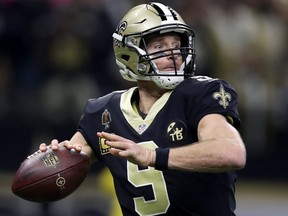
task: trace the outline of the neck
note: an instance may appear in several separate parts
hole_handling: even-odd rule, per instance
[[[153,105],[164,93],[168,91],[167,89],[162,89],[158,87],[157,87],[155,83],[150,81],[138,81],[139,97],[139,108],[141,112],[147,114]]]

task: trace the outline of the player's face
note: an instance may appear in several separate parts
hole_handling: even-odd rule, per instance
[[[147,45],[147,52],[150,54],[156,52],[160,52],[156,54],[151,57],[156,58],[156,59],[152,61],[158,66],[159,71],[175,71],[174,64],[174,59],[175,61],[175,65],[177,70],[179,70],[181,65],[183,61],[180,52],[180,50],[176,49],[181,47],[181,40],[179,36],[175,34],[171,34],[171,35],[158,36],[150,40],[148,44]],[[174,49],[173,51],[169,50],[170,51],[163,51],[168,49]],[[165,56],[163,57],[160,56]],[[159,58],[156,57],[161,57]]]

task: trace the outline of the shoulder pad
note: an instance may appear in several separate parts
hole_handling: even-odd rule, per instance
[[[119,98],[120,96],[125,90],[121,90],[123,91],[115,91],[108,94],[104,96],[98,98],[90,99],[88,101],[86,105],[85,111],[88,113],[92,113],[96,112],[100,110],[113,98]]]

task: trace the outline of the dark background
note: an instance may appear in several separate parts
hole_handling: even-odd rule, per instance
[[[52,138],[69,139],[74,132],[76,124],[82,112],[87,99],[100,96],[114,90],[125,89],[133,84],[122,80],[116,66],[112,48],[112,34],[119,21],[131,6],[148,1],[110,0],[0,0],[0,138],[1,152],[0,174],[13,174],[28,154],[37,150],[40,143],[49,142]],[[243,123],[241,131],[248,153],[247,167],[238,173],[242,180],[280,181],[285,183],[288,179],[288,98],[287,94],[288,90],[288,4],[279,0],[176,0],[161,1],[173,7],[196,32],[197,74],[223,78],[233,85],[239,94],[240,99],[239,110]]]

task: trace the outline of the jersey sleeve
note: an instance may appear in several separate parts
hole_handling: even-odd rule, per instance
[[[92,99],[94,100],[88,100],[85,107],[84,111],[78,122],[76,130],[82,134],[86,141],[93,150],[95,154],[98,159],[97,154],[91,143],[93,143],[93,138],[94,140],[97,132],[97,129],[98,127],[96,123],[97,121],[97,109],[96,109],[98,105],[97,99]]]
[[[105,96],[95,99],[91,99],[87,101],[84,111],[79,121],[78,120],[77,128],[76,130],[80,132],[83,136],[87,142],[88,144],[93,150],[97,158],[100,159],[99,154],[102,154],[99,152],[99,148],[96,147],[99,142],[99,138],[97,136],[97,132],[102,131],[104,122],[103,121],[103,113],[105,113],[104,108],[108,106],[111,102],[111,101],[115,101],[115,98],[119,98],[120,94],[117,92],[113,92]],[[114,107],[116,106],[111,106]]]
[[[238,96],[235,90],[230,84],[223,80],[215,79],[206,79],[200,79],[195,82],[195,92],[194,92],[196,100],[191,104],[190,109],[192,112],[192,118],[197,121],[193,121],[198,124],[201,119],[206,115],[211,114],[220,114],[226,117],[229,123],[231,123],[237,130],[241,126],[241,122],[238,111]]]

